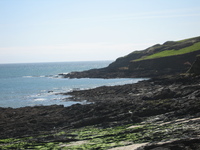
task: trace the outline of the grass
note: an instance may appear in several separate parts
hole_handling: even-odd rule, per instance
[[[199,50],[200,50],[200,42],[198,42],[196,43],[191,46],[183,48],[178,50],[173,50],[175,49],[171,50],[167,50],[153,54],[149,56],[143,57],[139,59],[133,60],[134,61],[139,61],[143,60],[152,59],[164,57],[176,55],[179,55],[192,52]]]
[[[193,38],[195,37],[191,38],[190,38],[177,41],[178,42],[183,42],[197,38],[198,37]]]

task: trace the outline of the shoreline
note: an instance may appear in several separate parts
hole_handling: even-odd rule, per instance
[[[0,135],[1,139],[31,137],[36,137],[40,135],[60,132],[65,131],[77,130],[93,126],[94,127],[99,129],[103,128],[104,129],[128,126],[126,125],[143,124],[147,128],[149,123],[150,124],[157,126],[161,125],[166,126],[169,121],[171,127],[177,128],[176,122],[180,119],[187,120],[191,120],[190,122],[181,122],[182,127],[180,132],[171,133],[167,139],[179,139],[179,140],[185,136],[188,140],[193,139],[198,139],[198,135],[200,135],[200,119],[192,120],[191,119],[200,117],[200,76],[169,76],[164,78],[154,78],[147,80],[141,81],[137,83],[117,86],[105,86],[87,90],[75,91],[65,93],[73,96],[71,98],[66,100],[87,100],[92,103],[85,105],[77,104],[67,107],[62,106],[64,105],[41,106],[17,108],[0,108],[0,128],[1,130]],[[142,138],[146,142],[158,142],[166,140],[166,138],[160,135],[160,139],[155,135],[150,135],[156,139]],[[163,132],[163,134],[169,130],[167,126],[163,130],[159,130],[159,132]],[[50,138],[50,139],[56,141],[56,136]],[[71,140],[77,140],[76,138],[71,137]],[[46,140],[44,137],[39,140]],[[60,140],[64,140],[59,135]],[[148,129],[145,129],[147,133],[149,132]]]

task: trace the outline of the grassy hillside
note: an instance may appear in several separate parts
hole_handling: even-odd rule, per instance
[[[148,56],[143,57],[139,59],[134,60],[134,61],[138,61],[142,60],[151,59],[164,57],[176,55],[180,55],[188,53],[195,51],[200,50],[200,42],[198,42],[196,43],[191,46],[180,49],[178,50],[174,50],[176,49],[162,51]]]
[[[123,57],[121,57],[119,58],[108,66],[108,69],[113,70],[118,70],[122,68],[127,68],[130,64],[130,62],[136,62],[144,60],[152,59],[170,56],[186,54],[192,52],[200,50],[200,35],[199,37],[195,37],[181,40],[177,41],[168,41],[163,44],[157,44],[150,47],[146,49],[137,51],[133,51],[133,52]]]
[[[130,78],[134,77],[152,77],[172,74],[183,73],[187,71],[192,63],[196,60],[196,56],[200,54],[200,36],[196,37],[185,39],[177,41],[167,41],[162,44],[156,44],[143,50],[134,51],[122,57],[117,58],[116,60],[104,68],[96,69],[89,70],[81,72],[76,72],[72,74],[68,74],[65,78],[81,78],[85,77],[94,78],[122,78],[126,77]]]

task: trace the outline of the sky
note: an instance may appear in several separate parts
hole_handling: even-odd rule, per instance
[[[128,54],[136,50],[142,50],[156,44],[162,44],[167,41],[173,41],[185,39],[193,37],[200,36],[200,0],[0,0],[0,63],[20,63],[43,62],[55,62],[78,61],[113,60],[117,58]]]

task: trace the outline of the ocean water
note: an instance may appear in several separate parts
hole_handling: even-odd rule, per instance
[[[62,78],[57,74],[64,73],[68,73],[74,71],[81,71],[96,68],[106,67],[112,61],[92,61],[88,62],[68,62],[46,63],[38,63],[16,64],[0,64],[0,107],[9,107],[16,108],[28,106],[45,105],[62,104],[65,106],[69,106],[78,102],[66,101],[62,100],[67,97],[59,94],[58,93],[70,91],[74,89],[86,89],[93,88],[105,85],[109,86],[126,84],[131,83],[135,83],[143,79],[91,79],[87,78],[79,79],[74,79]]]

